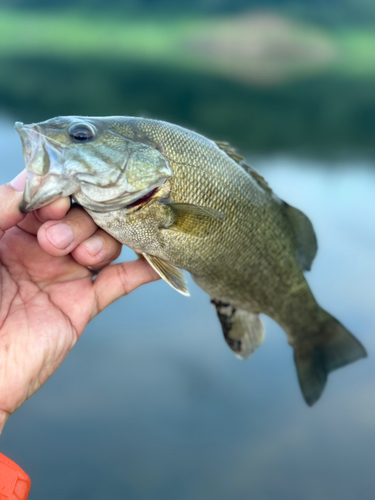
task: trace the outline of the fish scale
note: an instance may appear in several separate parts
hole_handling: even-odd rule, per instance
[[[16,125],[23,143],[25,160],[29,175],[21,210],[31,211],[60,196],[70,195],[87,210],[97,224],[119,241],[143,255],[165,281],[183,294],[188,294],[186,281],[180,269],[188,270],[198,285],[209,294],[218,315],[227,344],[241,358],[249,357],[262,343],[265,332],[258,313],[266,313],[282,326],[292,347],[301,389],[307,404],[312,405],[321,396],[329,372],[366,356],[366,351],[357,339],[317,303],[303,274],[303,270],[309,270],[317,250],[316,238],[311,222],[304,214],[278,198],[261,176],[244,163],[243,159],[225,143],[217,143],[179,126],[155,120],[130,117],[60,117],[54,120],[28,126]],[[50,165],[55,177],[44,170]]]

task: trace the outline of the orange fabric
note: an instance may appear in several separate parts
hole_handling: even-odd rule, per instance
[[[0,453],[0,500],[26,500],[30,491],[31,481],[28,475],[14,462],[4,455]]]

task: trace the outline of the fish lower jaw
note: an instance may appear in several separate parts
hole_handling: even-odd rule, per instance
[[[123,210],[130,213],[137,210],[153,198],[158,191],[159,187],[157,187],[145,193],[143,192],[139,193],[138,197],[132,193],[125,193],[121,196],[111,200],[98,201],[90,198],[81,192],[79,193],[75,193],[72,197],[75,202],[87,209],[93,212],[99,212],[103,213],[107,212],[111,212],[119,210]]]

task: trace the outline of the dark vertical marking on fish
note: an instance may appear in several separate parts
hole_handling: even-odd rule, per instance
[[[241,352],[241,347],[242,343],[241,340],[235,339],[230,338],[230,332],[233,326],[235,311],[236,313],[236,309],[228,303],[227,303],[213,299],[211,299],[211,303],[213,304],[216,309],[218,316],[220,322],[222,327],[224,338],[228,345],[234,352],[239,353]]]

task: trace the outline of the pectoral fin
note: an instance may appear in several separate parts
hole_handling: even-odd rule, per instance
[[[233,350],[236,355],[242,359],[248,358],[261,344],[264,338],[264,328],[258,314],[234,308],[231,304],[212,299],[211,302],[215,307],[222,327],[225,340],[230,348]]]
[[[152,268],[171,286],[180,293],[187,296],[190,296],[187,286],[186,278],[181,270],[159,258],[154,256],[143,253],[144,258],[148,261]]]
[[[203,236],[207,235],[213,225],[214,220],[222,222],[225,217],[224,214],[212,208],[199,206],[187,203],[168,203],[167,205],[173,212],[172,224],[168,228],[168,229],[180,231],[196,236]]]
[[[225,218],[224,214],[210,207],[206,207],[198,206],[193,204],[185,203],[169,203],[168,206],[172,208],[177,214],[182,215],[191,215],[201,217],[206,217],[213,218],[218,220],[222,220]]]

